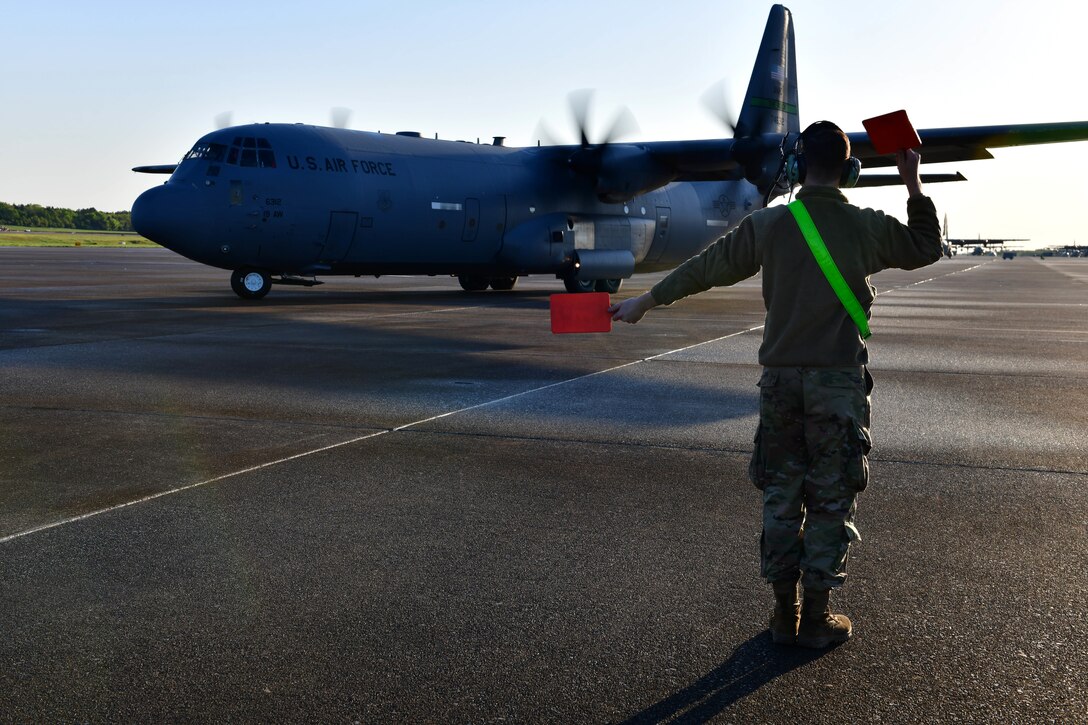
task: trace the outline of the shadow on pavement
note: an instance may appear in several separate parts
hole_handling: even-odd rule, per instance
[[[741,699],[755,692],[780,676],[814,661],[834,649],[815,650],[777,645],[772,642],[769,631],[765,630],[737,647],[729,659],[690,685],[622,721],[623,725],[641,725],[647,723],[703,723],[713,718]]]

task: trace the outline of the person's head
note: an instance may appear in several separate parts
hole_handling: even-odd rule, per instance
[[[798,149],[804,160],[804,173],[803,184],[852,187],[860,170],[860,164],[852,160],[850,142],[845,133],[835,124],[829,121],[819,121],[810,125],[802,132]]]
[[[830,121],[819,121],[807,127],[803,132],[801,138],[802,150],[805,155],[807,166],[807,175],[811,178],[814,174],[822,178],[830,176],[838,179],[843,164],[850,155],[850,145],[849,140],[839,127]]]

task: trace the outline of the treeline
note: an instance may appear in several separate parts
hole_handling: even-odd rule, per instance
[[[93,208],[75,210],[35,205],[14,205],[0,202],[0,226],[11,227],[40,227],[119,232],[132,230],[130,212],[103,212]]]

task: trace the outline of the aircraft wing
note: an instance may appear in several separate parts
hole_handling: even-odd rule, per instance
[[[641,143],[636,145],[648,152],[655,162],[674,171],[678,181],[704,181],[742,178],[741,162],[733,156],[735,141],[731,139],[708,139]]]
[[[995,148],[1088,140],[1088,121],[924,129],[917,131],[923,144],[919,150],[924,164],[989,159],[994,157],[988,149]],[[636,144],[658,163],[672,170],[679,181],[699,181],[744,178],[746,165],[776,160],[764,156],[778,156],[777,149],[771,155],[772,139],[768,138],[754,144],[748,139],[721,139],[654,142]],[[876,153],[865,131],[849,133],[853,155],[861,159],[864,169],[895,166],[894,155]],[[962,179],[945,175],[932,181],[954,181]],[[895,182],[880,182],[875,179],[865,185],[882,185]]]
[[[987,159],[994,158],[988,149],[995,148],[1088,140],[1088,121],[1073,122],[963,127],[917,130],[922,145],[919,151],[923,163],[937,163]],[[866,132],[854,132],[848,134],[853,155],[862,161],[863,169],[895,165],[894,156],[889,154],[880,155],[875,152]]]
[[[978,246],[1001,245],[1010,242],[1021,242],[1030,241],[1030,239],[1021,238],[1013,239],[1004,239],[998,238],[980,239],[945,239],[944,242],[951,246]]]
[[[744,162],[753,154],[744,155],[743,144],[732,139],[701,140],[636,143],[609,143],[580,146],[550,146],[529,150],[552,163],[560,163],[592,179],[599,199],[608,202],[625,201],[674,181],[732,180],[745,178]],[[748,145],[758,151],[762,147]]]
[[[734,139],[706,139],[631,143],[617,142],[590,147],[589,151],[602,154],[598,160],[613,163],[618,159],[605,158],[604,154],[619,155],[623,158],[632,160],[636,165],[656,166],[671,171],[675,176],[672,180],[688,181],[701,180],[719,180],[742,177],[736,173],[742,163],[735,158],[734,151],[737,144]],[[568,145],[542,146],[538,152],[557,160],[573,162],[583,147]]]

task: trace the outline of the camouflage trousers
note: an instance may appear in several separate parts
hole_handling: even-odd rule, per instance
[[[768,582],[802,575],[802,585],[813,590],[841,587],[845,579],[850,542],[861,539],[854,524],[857,495],[868,482],[868,454],[871,448],[869,395],[873,381],[863,366],[837,368],[765,368],[760,380],[760,420],[748,473],[754,485],[763,492],[763,528],[761,540],[761,574]]]

